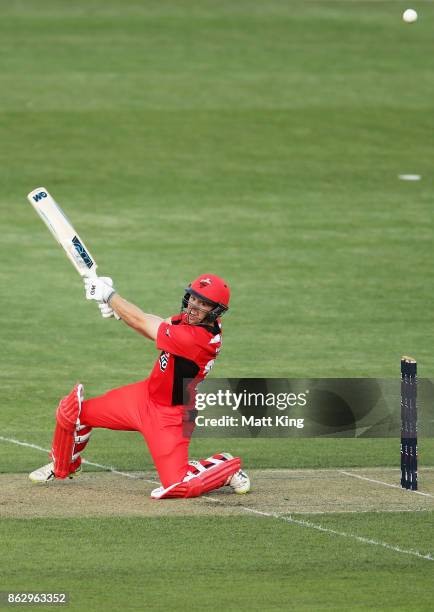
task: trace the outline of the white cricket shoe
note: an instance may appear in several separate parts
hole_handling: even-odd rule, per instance
[[[240,494],[244,494],[249,492],[251,488],[250,478],[248,476],[243,470],[240,470],[227,480],[226,484],[232,488],[235,493]],[[228,460],[233,458],[232,454],[226,452],[220,453]]]
[[[228,485],[233,489],[234,493],[239,494],[244,494],[249,492],[251,487],[250,479],[246,473],[242,470],[237,471],[229,480]]]
[[[29,474],[29,479],[34,483],[45,483],[50,482],[55,480],[54,469],[54,463],[50,462]],[[71,479],[79,475],[81,471],[81,465],[75,472],[69,474],[68,478]]]

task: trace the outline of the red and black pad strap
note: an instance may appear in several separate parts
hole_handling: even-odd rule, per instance
[[[87,445],[90,438],[93,429],[89,426],[81,426],[76,429],[75,434],[75,443],[73,451],[73,460],[74,462]]]

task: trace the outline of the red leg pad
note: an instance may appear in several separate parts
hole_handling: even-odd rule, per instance
[[[78,398],[79,388],[80,385],[76,385],[69,395],[65,396],[60,402],[56,412],[56,419],[58,424],[64,429],[68,431],[75,432],[80,411],[80,403]]]
[[[60,402],[56,412],[56,426],[53,439],[51,455],[54,462],[54,473],[56,478],[64,479],[71,473],[71,465],[75,442],[75,431],[77,426],[80,409],[80,402],[78,397],[80,390],[77,384],[68,396],[63,398]]]
[[[199,478],[202,480],[203,484],[202,494],[219,488],[225,485],[228,479],[241,469],[241,461],[239,457],[235,457],[231,459],[208,468],[205,472],[201,472]]]
[[[69,475],[72,459],[75,441],[73,431],[68,431],[62,427],[59,423],[56,423],[52,446],[51,455],[54,462],[54,473],[56,478],[64,479]]]
[[[210,491],[215,490],[225,485],[230,477],[238,471],[241,467],[241,462],[240,458],[236,457],[217,464],[213,464],[205,470],[200,472],[192,477],[187,476],[183,481],[165,489],[163,493],[157,499],[170,498],[185,498],[196,497]]]

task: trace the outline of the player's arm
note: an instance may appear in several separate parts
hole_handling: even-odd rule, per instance
[[[87,278],[84,280],[86,292],[86,299],[93,300],[108,305],[109,309],[113,309],[124,322],[139,333],[152,340],[156,339],[159,326],[163,322],[162,318],[151,314],[145,313],[138,307],[124,299],[114,290],[112,280],[108,277],[101,277],[99,278]]]
[[[143,312],[139,307],[129,302],[118,294],[114,293],[109,299],[109,304],[125,323],[139,333],[152,340],[155,340],[157,336],[159,326],[164,321],[161,317]]]

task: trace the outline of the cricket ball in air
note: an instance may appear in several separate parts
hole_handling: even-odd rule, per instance
[[[416,22],[418,17],[417,12],[413,9],[410,8],[405,10],[402,16],[403,20],[407,23],[412,23]]]

